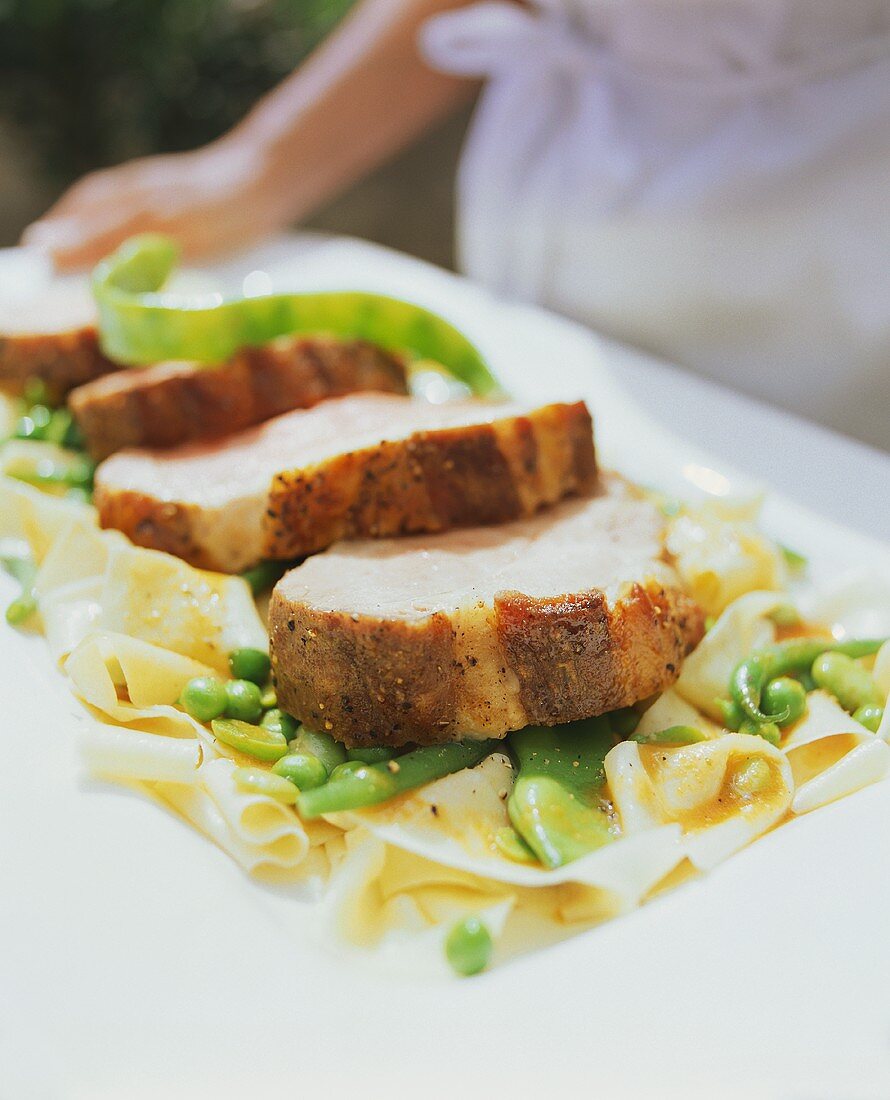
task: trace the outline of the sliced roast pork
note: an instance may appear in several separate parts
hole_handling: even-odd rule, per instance
[[[405,368],[400,359],[363,340],[343,341],[328,338],[284,337],[256,347],[244,348],[223,364],[208,367],[186,362],[170,362],[142,369],[129,369],[94,381],[72,392],[68,402],[93,457],[98,460],[128,446],[168,447],[190,441],[220,438],[296,408],[307,408],[324,399],[359,391],[406,392]]]
[[[464,400],[437,405],[401,396],[368,393],[326,401],[308,410],[291,412],[225,440],[170,449],[120,451],[98,466],[95,499],[103,526],[119,528],[137,544],[171,552],[198,566],[230,572],[240,571],[265,558],[291,560],[322,549],[341,538],[397,535],[469,525],[498,523],[525,516],[572,493],[590,493],[597,480],[590,414],[583,402],[534,408]]]
[[[655,508],[613,480],[593,499],[566,502],[536,516],[497,527],[471,529],[405,539],[341,543],[285,574],[274,590],[270,610],[272,663],[280,705],[305,723],[353,746],[439,742],[470,737],[498,737],[529,724],[553,725],[595,715],[634,703],[668,687],[678,676],[683,659],[703,636],[703,612],[682,590],[662,548],[663,518]]]
[[[100,350],[93,306],[87,288],[78,285],[63,283],[44,292],[38,303],[22,302],[4,306],[0,314],[0,390],[19,394],[29,380],[43,381],[53,399],[60,400],[73,388],[118,368]]]

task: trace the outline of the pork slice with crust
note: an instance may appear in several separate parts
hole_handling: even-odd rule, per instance
[[[0,312],[0,391],[19,394],[30,380],[42,380],[53,400],[60,400],[73,388],[119,368],[101,352],[95,321],[95,310],[86,287],[64,283],[46,290],[38,302],[26,302],[5,306]]]
[[[137,544],[170,552],[200,567],[236,573],[266,558],[291,560],[320,550],[343,538],[387,536],[503,522],[532,513],[571,494],[590,493],[597,482],[591,418],[583,402],[536,408],[476,401],[456,401],[438,405],[401,396],[368,393],[327,401],[308,410],[289,413],[222,441],[189,445],[164,451],[119,451],[97,469],[95,500],[103,526],[120,529]]]
[[[612,478],[606,490],[592,499],[563,503],[539,515],[495,528],[479,528],[408,539],[341,543],[287,573],[274,589],[270,610],[272,663],[280,706],[306,723],[352,746],[421,744],[473,737],[498,737],[529,724],[556,725],[630,705],[666,688],[678,677],[683,660],[703,635],[704,612],[684,593],[662,549],[663,521],[659,511]]]
[[[291,410],[311,407],[323,399],[364,391],[406,393],[406,371],[402,360],[365,341],[289,335],[256,347],[243,348],[224,363],[210,367],[188,362],[170,362],[140,369],[127,369],[89,383],[71,392],[68,402],[92,456],[98,461],[125,447],[169,447],[195,440],[208,440],[232,434]]]

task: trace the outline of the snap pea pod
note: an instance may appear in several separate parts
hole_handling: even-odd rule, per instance
[[[604,716],[554,727],[528,727],[510,735],[509,740],[519,766],[514,786],[507,803],[508,816],[515,829],[545,866],[556,868],[604,845],[612,839],[607,816],[599,806],[600,793],[605,782],[604,759],[614,742],[608,718]]]
[[[368,340],[395,352],[408,351],[438,361],[478,394],[491,394],[500,389],[477,349],[462,333],[438,315],[406,301],[362,291],[276,294],[204,303],[161,292],[178,259],[178,248],[170,238],[153,233],[131,238],[96,267],[92,279],[102,350],[116,361],[135,366],[170,359],[185,359],[208,363],[224,361],[242,346],[261,344],[279,336],[297,333],[321,333]]]
[[[735,667],[730,680],[730,693],[733,699],[749,718],[757,722],[782,724],[790,721],[791,709],[787,707],[777,714],[768,714],[760,709],[763,690],[769,681],[781,676],[809,671],[817,657],[827,652],[837,652],[853,658],[866,656],[876,653],[886,639],[867,639],[839,642],[832,640],[793,639],[765,647],[752,653]]]
[[[449,774],[474,766],[502,745],[496,740],[456,742],[422,747],[389,761],[369,765],[354,761],[340,766],[345,770],[333,776],[326,785],[301,793],[297,806],[301,817],[311,819],[326,814],[372,806]]]
[[[868,672],[852,658],[842,653],[830,652],[818,656],[812,666],[812,675],[818,686],[833,695],[844,709],[851,713],[867,705],[880,705],[882,700],[874,680]]]

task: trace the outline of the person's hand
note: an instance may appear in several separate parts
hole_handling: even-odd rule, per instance
[[[149,157],[89,174],[71,187],[43,217],[26,229],[21,243],[41,248],[50,254],[59,270],[91,266],[133,233],[157,231],[174,235],[186,255],[195,256],[247,244],[279,228],[288,219],[280,198],[266,182],[262,154],[251,144],[230,137],[192,152]]]

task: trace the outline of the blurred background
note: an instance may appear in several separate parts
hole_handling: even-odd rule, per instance
[[[0,246],[16,244],[23,229],[47,208],[66,186],[89,170],[150,153],[191,149],[219,136],[244,115],[260,96],[289,74],[350,9],[352,0],[0,0]],[[304,222],[309,227],[362,236],[447,266],[453,266],[453,189],[457,158],[470,111],[436,129],[412,148]]]

